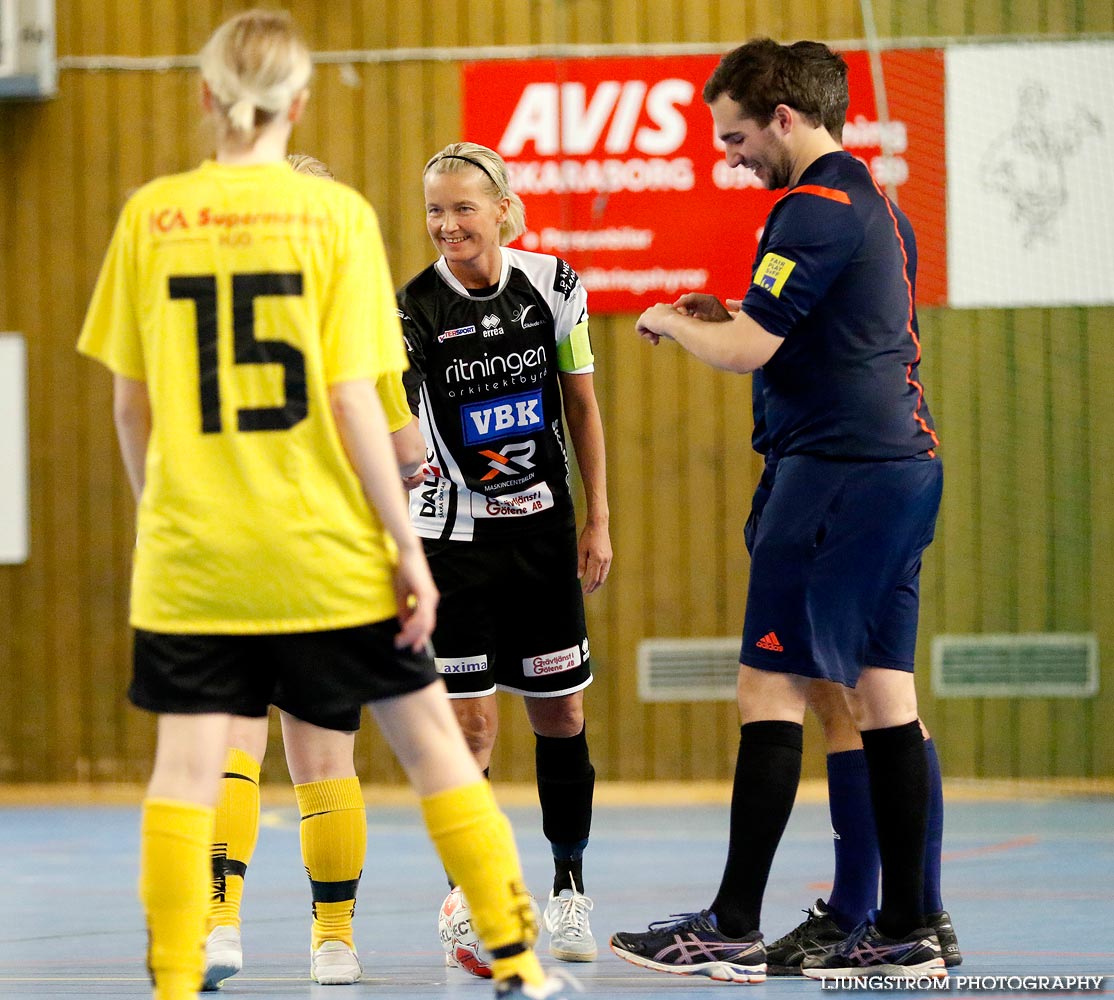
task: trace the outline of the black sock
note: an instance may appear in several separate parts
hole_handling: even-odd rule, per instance
[[[711,908],[722,933],[730,937],[740,937],[759,928],[763,897],[774,855],[791,811],[800,779],[803,743],[802,724],[784,721],[760,721],[742,725],[731,803],[729,850],[721,885]]]
[[[572,886],[572,879],[576,878],[576,889],[583,893],[582,856],[590,835],[595,776],[595,771],[590,759],[585,727],[578,735],[570,737],[548,737],[536,734],[536,776],[542,815],[543,833],[551,845],[555,864],[554,894]]]
[[[907,724],[861,732],[869,771],[871,791],[881,862],[881,905],[875,924],[883,934],[892,938],[900,938],[923,926],[924,855],[926,838],[928,805],[928,767],[919,723],[914,721]]]
[[[554,871],[553,894],[558,895],[563,889],[571,889],[583,893],[584,889],[582,867],[583,869],[583,857],[573,858],[562,858],[554,857]]]

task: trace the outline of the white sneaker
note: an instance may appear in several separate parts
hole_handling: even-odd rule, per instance
[[[362,968],[356,952],[342,941],[334,940],[327,940],[315,951],[311,952],[311,979],[322,985],[350,985],[359,981],[362,974]]]
[[[543,984],[536,986],[526,986],[518,976],[496,984],[495,1000],[570,1000],[573,993],[582,993],[583,989],[577,980],[565,973],[559,971],[550,975]]]
[[[205,943],[205,967],[202,991],[214,991],[219,989],[225,980],[242,970],[242,952],[241,931],[232,925],[222,925],[214,928],[209,934]]]
[[[551,890],[544,914],[544,925],[551,935],[549,951],[553,957],[565,962],[590,962],[596,959],[598,950],[589,925],[588,913],[593,907],[592,900],[576,890],[574,882],[574,888],[562,890],[555,897]]]

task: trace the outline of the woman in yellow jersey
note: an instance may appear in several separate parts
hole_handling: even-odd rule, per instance
[[[286,760],[299,805],[302,860],[310,882],[313,901],[311,944],[311,979],[326,986],[356,983],[363,974],[354,939],[353,922],[356,894],[366,855],[367,828],[365,805],[353,760],[355,735],[361,723],[358,703],[338,712],[316,702],[316,690],[301,689],[292,700],[280,688],[273,702],[279,707]],[[242,969],[241,906],[246,876],[258,839],[260,811],[259,774],[268,743],[268,717],[237,717],[233,719],[216,812],[212,849],[212,886],[206,938],[203,990],[213,990]],[[426,451],[420,430],[409,409],[400,372],[387,372],[376,381],[376,391],[382,404],[403,479],[418,472]],[[297,172],[331,179],[333,175],[322,161],[304,154],[290,154],[286,159]]]
[[[191,172],[157,179],[130,197],[118,223],[82,331],[79,348],[114,372],[114,415],[123,459],[139,505],[130,617],[136,632],[131,701],[158,714],[157,756],[143,809],[139,887],[149,929],[149,962],[156,1000],[194,1000],[200,983],[213,813],[233,716],[263,716],[276,691],[327,690],[336,710],[366,701],[417,792],[434,845],[471,897],[474,922],[493,956],[497,996],[556,998],[563,987],[544,975],[531,948],[535,931],[510,829],[468,752],[426,649],[439,597],[409,522],[375,379],[406,365],[381,238],[371,206],[345,186],[296,173],[283,161],[289,136],[308,99],[311,58],[285,13],[250,11],[220,26],[202,51],[202,104],[216,128],[216,157]]]

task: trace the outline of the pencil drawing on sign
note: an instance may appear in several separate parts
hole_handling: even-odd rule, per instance
[[[1029,79],[1019,88],[1017,116],[1008,130],[994,139],[981,161],[981,176],[984,187],[1006,199],[1011,207],[1011,218],[1021,229],[1022,242],[1027,248],[1057,240],[1056,225],[1070,198],[1069,173],[1073,159],[1087,139],[1104,133],[1103,121],[1090,109],[1077,104],[1067,115],[1058,115],[1050,108],[1049,91],[1040,83]]]

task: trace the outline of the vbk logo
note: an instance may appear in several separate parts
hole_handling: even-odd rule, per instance
[[[544,425],[541,388],[525,393],[503,397],[476,404],[468,404],[461,407],[461,416],[463,425],[464,443],[472,445],[532,431]]]
[[[498,452],[485,449],[479,453],[488,458],[490,469],[480,480],[489,481],[499,475],[514,476],[533,469],[535,465],[532,459],[536,449],[535,442],[531,441],[513,443],[506,445]]]

